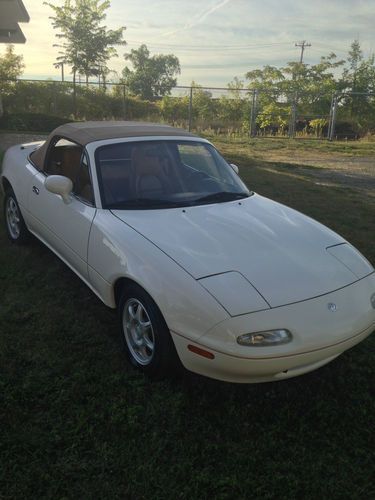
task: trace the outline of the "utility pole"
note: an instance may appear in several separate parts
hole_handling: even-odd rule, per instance
[[[193,111],[193,88],[191,85],[190,89],[189,106],[189,113],[188,117],[189,121],[188,130],[190,132],[192,128],[192,124],[193,116],[192,117]]]
[[[303,58],[305,47],[311,47],[311,44],[307,42],[305,41],[307,40],[304,40],[298,43],[295,43],[296,48],[297,47],[301,47],[301,51],[300,60],[299,62],[301,63],[303,62]]]
[[[297,111],[298,95],[297,88],[296,88],[293,95],[291,103],[291,112],[289,124],[289,134],[288,134],[290,138],[294,138],[296,130]],[[312,45],[305,40],[294,44],[296,47],[300,47],[301,49],[300,59],[299,63],[302,64],[303,62],[303,57],[305,48]],[[293,74],[293,82],[296,78],[295,68],[294,67]]]

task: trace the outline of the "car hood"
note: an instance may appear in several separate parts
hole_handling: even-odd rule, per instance
[[[327,247],[343,244],[345,240],[335,233],[317,222],[290,208],[255,194],[248,198],[238,201],[197,206],[180,209],[146,210],[114,210],[113,214],[152,242],[196,279],[233,271],[240,273],[263,297],[271,307],[275,307],[315,297],[340,288],[357,281],[359,277],[350,268],[327,251]],[[358,260],[363,258],[358,252]]]

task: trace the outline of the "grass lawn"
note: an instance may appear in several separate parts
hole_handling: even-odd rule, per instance
[[[316,498],[362,499],[375,498],[374,473],[374,335],[327,366],[311,374],[279,383],[256,385],[232,385],[185,374],[182,379],[151,383],[124,363],[114,315],[47,249],[35,240],[25,247],[12,246],[6,239],[1,217],[0,247],[0,499],[21,498],[82,498],[181,499]],[[250,149],[226,142],[215,141],[229,159],[240,166],[242,177],[253,190],[294,207],[326,224],[347,238],[375,264],[375,203],[358,190],[320,185],[296,170],[269,169],[265,161],[253,162]]]
[[[292,152],[301,152],[303,153],[310,152],[326,154],[334,153],[337,155],[363,156],[375,154],[375,140],[369,140],[363,139],[355,141],[329,141],[320,139],[308,138],[302,138],[290,139],[286,137],[279,137],[269,138],[258,137],[249,139],[247,138],[227,138],[224,136],[217,139],[218,136],[211,136],[212,140],[217,143],[220,142],[230,144],[239,144],[248,145],[254,154],[263,152],[268,153],[275,151],[283,152],[287,151]]]

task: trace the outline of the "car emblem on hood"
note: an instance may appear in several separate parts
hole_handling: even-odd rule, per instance
[[[338,309],[337,308],[336,304],[332,303],[328,303],[327,305],[328,309],[332,312],[334,312]]]

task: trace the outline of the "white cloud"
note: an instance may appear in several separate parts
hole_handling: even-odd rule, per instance
[[[161,35],[167,37],[189,29],[194,27],[203,21],[216,11],[221,8],[227,4],[232,0],[223,0],[215,4],[194,16],[192,20],[186,23],[182,28],[167,32]]]

